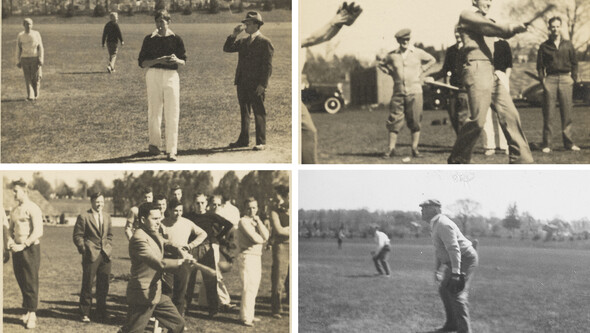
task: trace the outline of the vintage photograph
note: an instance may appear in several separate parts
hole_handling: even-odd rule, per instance
[[[304,170],[299,172],[298,207],[299,332],[523,332],[585,332],[590,324],[588,309],[590,262],[590,209],[587,203],[587,190],[590,186],[590,170],[423,170],[419,171],[335,170]]]
[[[3,208],[1,213],[3,225],[3,328],[5,332],[24,332],[31,329],[41,332],[170,332],[242,332],[246,329],[262,332],[290,332],[290,326],[290,175],[289,171],[182,171],[3,171]]]
[[[388,1],[382,0],[346,2],[338,0],[315,1],[301,0],[299,25],[301,88],[301,163],[371,164],[375,163],[460,164],[536,163],[553,164],[590,163],[590,137],[587,129],[590,117],[590,1],[508,0]]]
[[[291,0],[217,0],[65,1],[16,0],[3,2],[2,18],[1,163],[129,163],[133,162],[232,163],[290,163],[292,159],[292,97],[291,71],[292,19]]]

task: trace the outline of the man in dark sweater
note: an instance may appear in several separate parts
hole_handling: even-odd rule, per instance
[[[107,66],[107,70],[110,74],[115,71],[115,64],[118,48],[118,42],[120,41],[122,46],[124,43],[120,29],[118,25],[118,14],[115,12],[111,12],[109,16],[110,16],[110,21],[106,23],[106,24],[103,30],[102,41],[102,46],[104,49],[106,41],[107,48],[109,55],[109,63]]]
[[[208,213],[207,210],[208,203],[206,194],[198,193],[195,198],[195,209],[190,213],[186,214],[186,217],[207,233],[207,238],[198,246],[190,252],[198,262],[211,268],[216,269],[214,247],[219,247],[219,239],[221,239],[232,229],[233,224],[215,213]],[[217,276],[203,276],[203,280],[206,290],[209,316],[213,317],[219,312],[219,298],[217,288]],[[189,310],[193,295],[196,279],[196,271],[193,271],[189,278],[186,296],[186,311]]]

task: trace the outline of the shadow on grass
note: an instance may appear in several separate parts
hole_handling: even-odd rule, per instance
[[[28,100],[24,97],[20,98],[12,98],[2,99],[0,102],[3,103],[23,102],[25,102]]]
[[[91,161],[83,161],[79,163],[120,163],[143,162],[156,161],[160,160],[165,161],[166,159],[166,154],[153,155],[146,151],[141,151],[128,156],[124,156],[106,159],[97,160]],[[242,151],[249,151],[252,149],[247,147],[241,148],[231,148],[227,146],[223,147],[208,148],[179,150],[177,156],[213,155],[212,154],[231,152]]]
[[[102,74],[109,74],[108,72],[104,71],[89,71],[87,72],[61,72],[58,74],[67,75],[85,75]]]
[[[375,275],[373,274],[357,274],[353,275],[345,275],[346,278],[375,278]]]

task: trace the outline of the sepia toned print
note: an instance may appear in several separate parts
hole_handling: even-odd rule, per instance
[[[239,163],[291,163],[292,100],[291,95],[291,1],[273,1],[270,7],[266,1],[212,1],[111,3],[106,9],[101,3],[74,1],[62,11],[51,4],[14,2],[3,11],[2,30],[2,163],[124,163],[128,162]],[[254,42],[239,53],[224,53],[224,43],[231,34],[238,44],[253,35]],[[260,52],[251,52],[262,38],[261,32],[275,49],[271,57],[261,57]],[[242,29],[253,14],[264,24],[251,31]],[[257,60],[243,64],[244,51]],[[265,102],[243,101],[244,93]],[[260,73],[266,79],[260,83],[256,76]],[[156,9],[166,11],[166,15],[156,14]],[[257,138],[248,134],[257,128]],[[255,117],[256,127],[247,121]],[[242,28],[233,34],[236,24]],[[239,137],[239,145],[233,145]]]
[[[301,163],[371,164],[412,163],[420,164],[589,163],[588,136],[584,134],[590,111],[590,56],[586,46],[590,28],[576,24],[590,9],[585,2],[526,1],[518,3],[506,0],[396,1],[345,2],[334,0],[318,2],[302,0],[300,6],[301,127]],[[563,142],[551,140],[557,132],[562,134]]]
[[[44,332],[160,332],[240,332],[248,326],[262,332],[290,332],[290,173],[286,171],[217,171],[5,171],[3,197],[4,256],[3,325],[5,331],[17,332],[35,328]]]

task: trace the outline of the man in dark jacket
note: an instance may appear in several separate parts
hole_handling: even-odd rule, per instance
[[[118,42],[120,41],[122,46],[124,43],[120,29],[118,25],[118,14],[115,12],[110,12],[110,21],[106,23],[106,24],[103,30],[102,41],[102,47],[104,48],[106,43],[109,55],[109,63],[107,66],[107,70],[110,74],[115,71],[115,64],[118,48]]]
[[[239,56],[234,83],[237,87],[237,92],[241,113],[241,131],[238,140],[229,145],[233,148],[249,146],[249,118],[252,109],[254,113],[256,130],[256,145],[253,150],[264,150],[266,143],[266,112],[264,104],[265,93],[272,70],[272,59],[274,48],[270,40],[261,34],[259,29],[263,24],[262,16],[257,12],[250,11],[240,25],[236,26],[232,34],[227,38],[223,48],[224,52],[238,52]],[[250,37],[235,40],[242,31],[246,32]]]
[[[90,320],[89,316],[92,303],[92,283],[96,277],[97,318],[100,322],[108,319],[106,304],[106,299],[109,288],[109,276],[111,272],[111,262],[112,240],[113,236],[111,226],[111,219],[108,213],[103,212],[104,202],[104,197],[102,193],[98,192],[91,195],[91,204],[92,208],[86,212],[78,216],[74,229],[73,236],[73,241],[82,257],[83,274],[82,283],[82,288],[80,294],[80,309],[82,318],[82,322],[88,323]]]

